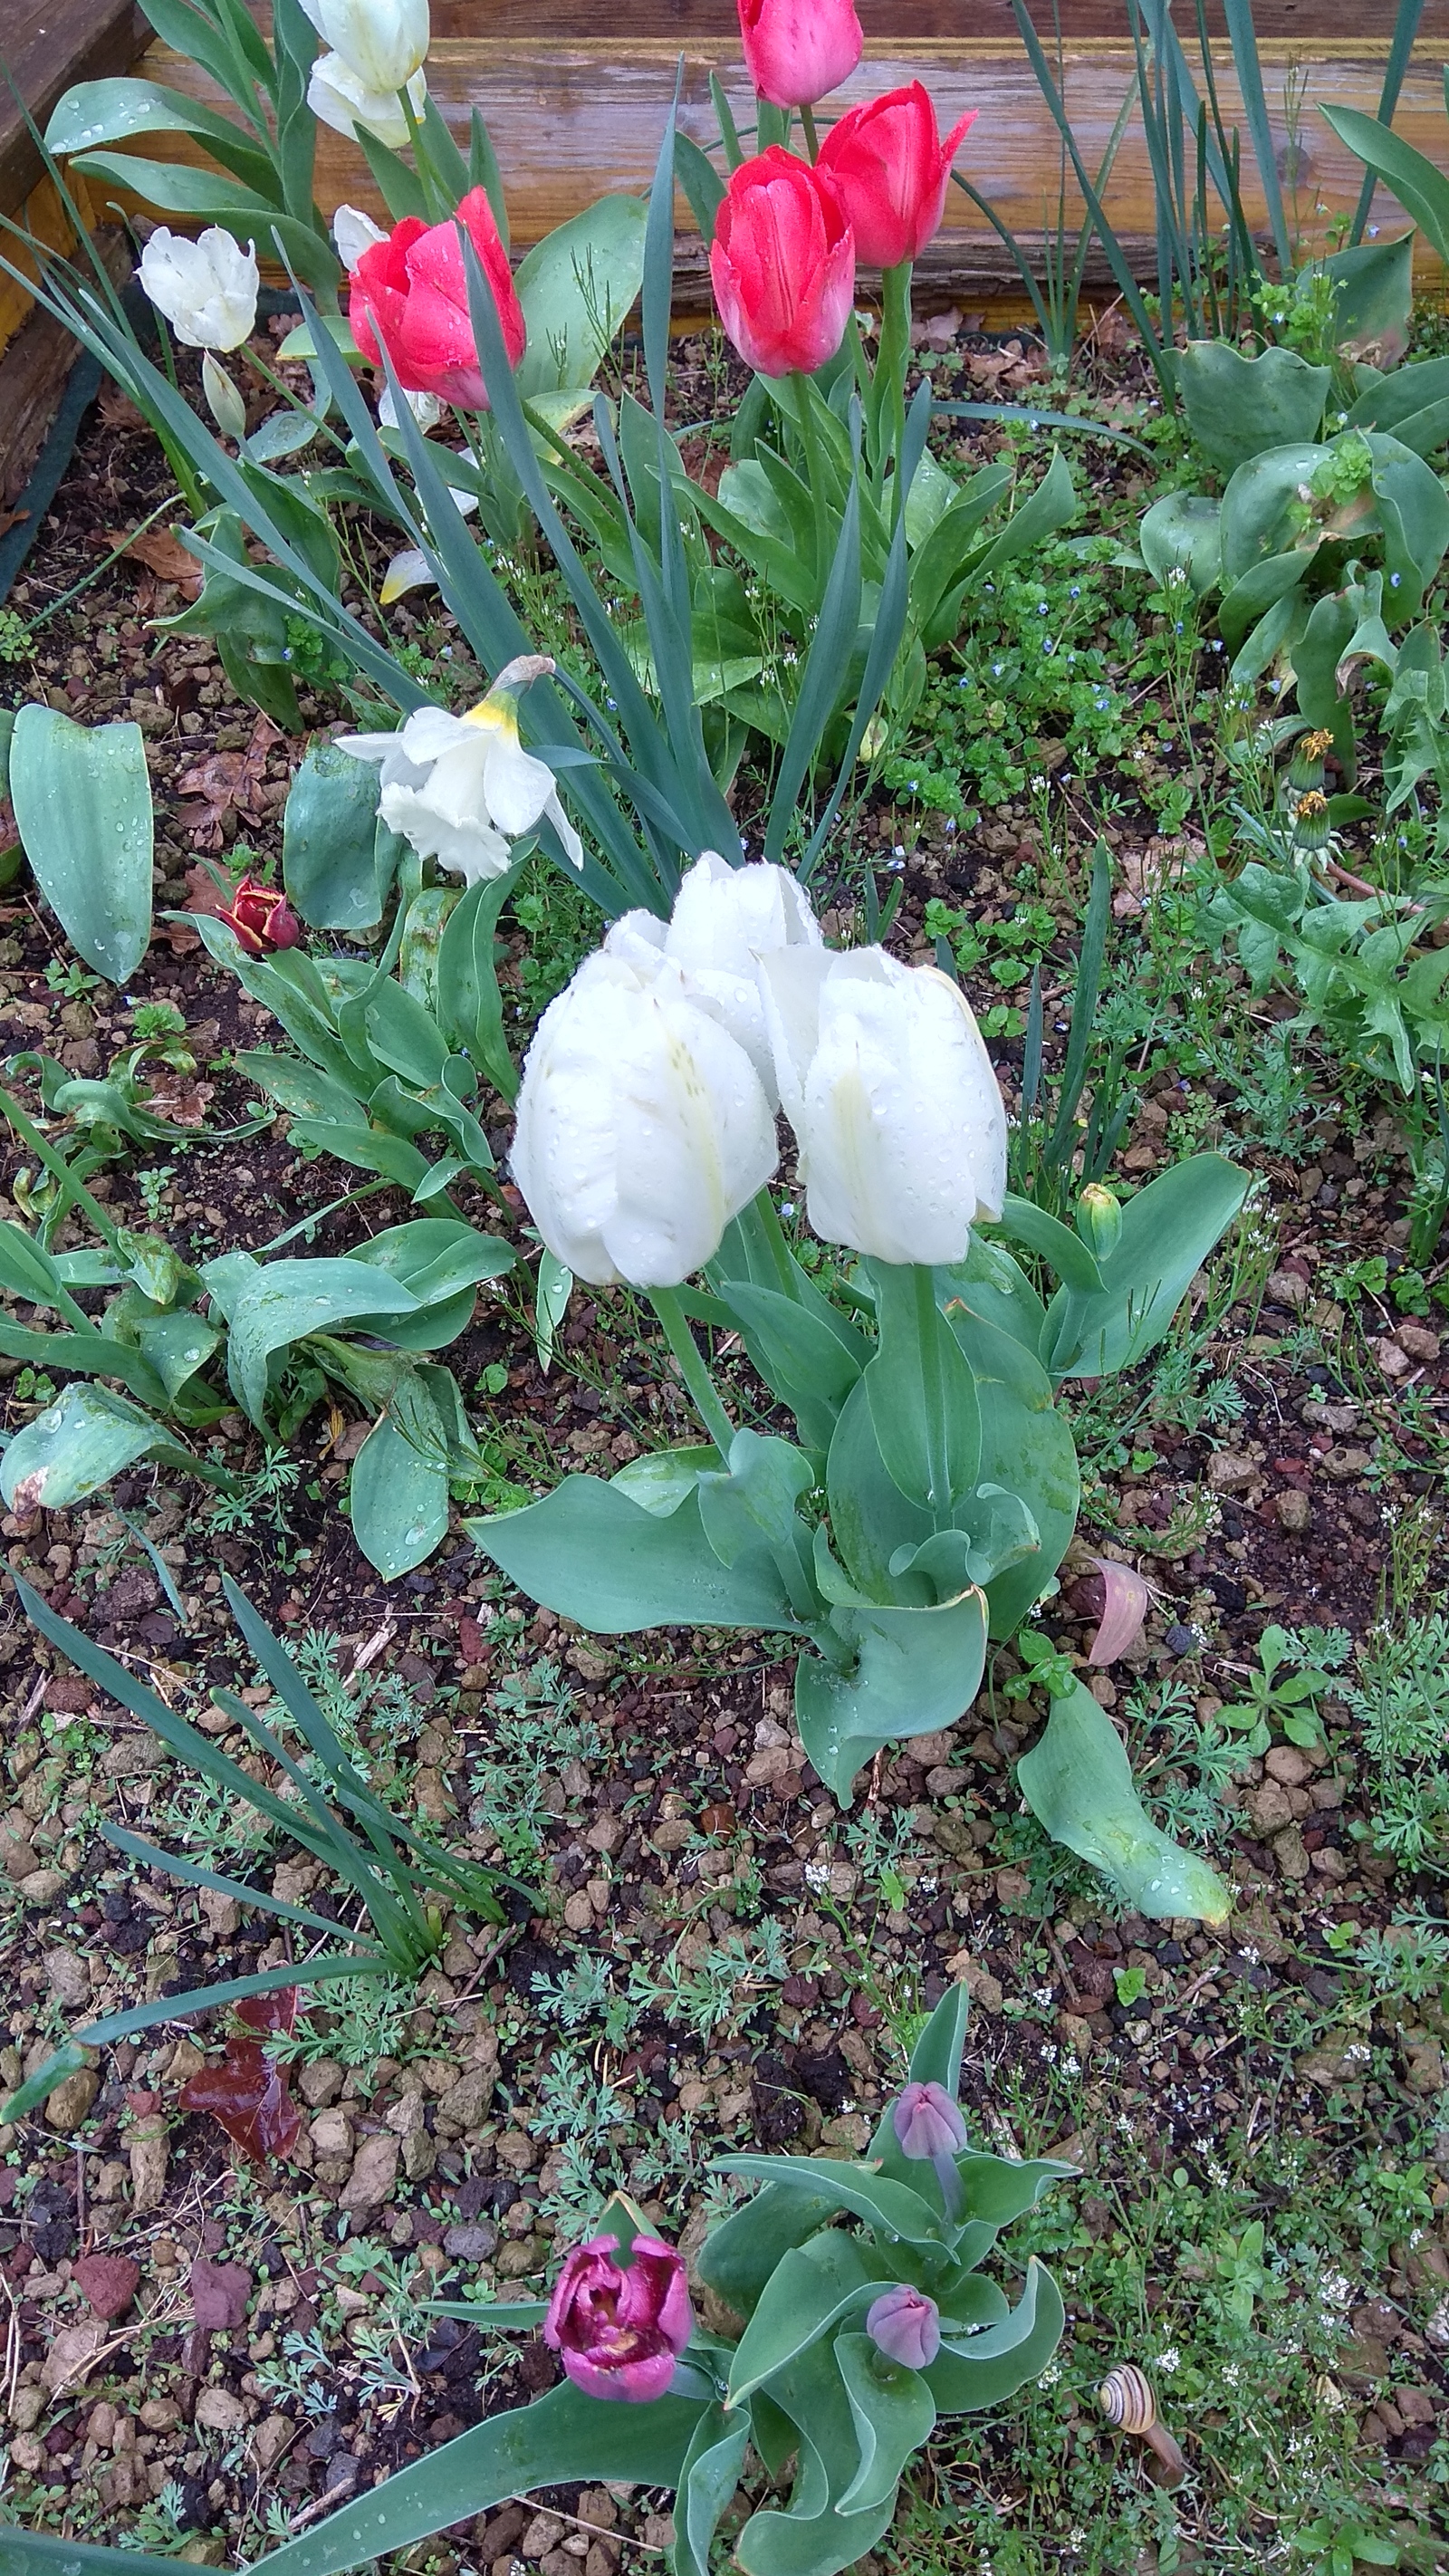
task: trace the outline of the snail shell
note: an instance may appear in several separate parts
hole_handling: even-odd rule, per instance
[[[1097,2390],[1097,2402],[1107,2419],[1127,2433],[1141,2436],[1150,2432],[1157,2424],[1157,2411],[1153,2392],[1143,2372],[1133,2364],[1115,2366]]]

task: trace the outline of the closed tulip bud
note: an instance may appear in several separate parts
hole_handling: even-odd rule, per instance
[[[395,151],[404,150],[411,140],[410,128],[397,89],[372,90],[340,53],[330,52],[318,56],[308,77],[307,104],[316,118],[331,129],[354,140],[363,132]],[[406,96],[415,118],[420,118],[427,102],[426,75],[418,69],[405,84]]]
[[[1091,1183],[1084,1188],[1076,1213],[1077,1229],[1083,1240],[1098,1259],[1108,1257],[1116,1247],[1122,1231],[1121,1208],[1113,1193],[1098,1183]]]
[[[935,2082],[908,2082],[892,2108],[892,2126],[902,2154],[914,2161],[930,2161],[959,2152],[967,2143],[967,2129],[958,2105],[942,2085]]]
[[[302,0],[303,10],[322,38],[368,92],[387,94],[406,87],[426,59],[430,40],[429,0]]]
[[[544,1014],[525,1063],[511,1163],[513,1173],[544,1243],[557,1259],[589,1284],[629,1283],[650,1288],[675,1287],[711,1260],[728,1225],[776,1169],[777,1143],[770,1104],[745,1050],[693,999],[678,968],[655,952],[634,959],[595,951]]]
[[[943,142],[939,135],[934,105],[919,80],[847,111],[823,139],[818,166],[833,178],[855,235],[857,260],[886,269],[917,258],[940,226],[952,161],[975,116],[974,110],[961,118]]]
[[[822,948],[822,937],[805,891],[786,869],[761,862],[732,867],[718,852],[706,851],[684,875],[668,925],[646,911],[630,912],[612,926],[603,945],[612,954],[641,958],[649,952],[669,958],[682,970],[692,997],[727,1029],[749,1056],[773,1107],[778,1106],[775,1069],[758,972],[760,958],[791,948]]]
[[[425,858],[432,858],[470,884],[503,874],[511,863],[511,842],[546,818],[553,824],[573,865],[582,867],[583,848],[558,799],[552,770],[521,747],[516,704],[522,689],[555,669],[547,656],[523,656],[506,666],[485,698],[460,717],[431,705],[415,711],[397,732],[340,737],[337,748],[379,764],[381,819]]]
[[[868,2309],[865,2319],[865,2333],[888,2360],[915,2370],[925,2370],[936,2360],[942,2341],[939,2310],[935,2301],[910,2285],[899,2285],[884,2292]]]
[[[713,290],[724,329],[746,363],[768,377],[814,371],[838,352],[854,301],[855,243],[834,185],[806,162],[776,145],[734,171],[717,215],[709,262]]]
[[[568,2256],[553,2293],[543,2331],[545,2344],[558,2353],[567,2377],[591,2397],[649,2403],[668,2392],[677,2359],[689,2342],[694,2326],[684,2262],[675,2249],[646,2234],[635,2235],[627,2268],[616,2261],[618,2238],[606,2233],[576,2246]]]
[[[234,890],[230,907],[219,912],[218,917],[231,927],[245,952],[257,957],[295,946],[301,938],[301,926],[284,895],[255,882],[250,875],[244,875]]]
[[[417,217],[404,217],[391,234],[363,249],[350,272],[349,318],[356,343],[369,364],[380,369],[384,345],[398,382],[409,393],[434,395],[465,408],[489,408],[489,399],[474,335],[460,224],[471,238],[494,297],[508,361],[515,368],[524,354],[526,330],[508,259],[484,189],[472,189],[445,223],[430,227]]]
[[[797,1135],[811,1226],[818,1235],[889,1263],[949,1264],[964,1259],[974,1220],[1000,1216],[1006,1188],[1006,1121],[1000,1091],[972,1012],[954,982],[933,967],[908,968],[878,947],[841,954],[812,950],[783,951],[760,962],[781,1101]]]
[[[865,40],[853,0],[737,0],[741,39],[746,68],[757,95],[781,107],[809,106],[845,81],[861,59]]]
[[[218,227],[207,228],[195,241],[158,226],[143,248],[138,275],[144,291],[184,345],[205,350],[232,350],[247,340],[255,326],[260,277],[253,244],[244,251],[230,233]]]

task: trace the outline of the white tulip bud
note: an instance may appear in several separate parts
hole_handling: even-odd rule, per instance
[[[361,129],[393,150],[405,150],[411,139],[409,125],[396,89],[376,90],[368,86],[340,53],[330,52],[317,57],[309,76],[307,104],[318,121],[354,140]],[[421,117],[427,98],[425,74],[419,69],[404,86],[415,117]]]
[[[260,275],[253,245],[244,251],[231,234],[218,227],[207,228],[195,241],[159,226],[144,244],[139,271],[142,288],[186,347],[228,351],[243,344],[255,327]]]
[[[771,1107],[745,1050],[693,1000],[681,975],[662,957],[642,966],[602,950],[592,955],[544,1014],[525,1063],[512,1156],[512,1171],[547,1248],[579,1277],[596,1286],[623,1280],[642,1287],[675,1287],[713,1258],[725,1228],[772,1175],[778,1158]]]
[[[693,998],[726,1028],[748,1054],[774,1107],[778,1105],[774,1060],[758,973],[759,960],[784,949],[823,950],[822,937],[803,887],[785,868],[761,862],[732,867],[720,854],[706,850],[684,876],[667,926],[645,911],[630,912],[611,928],[604,945],[611,953],[637,957],[646,949],[663,954],[683,970]]]
[[[781,1097],[797,1136],[810,1224],[819,1236],[891,1264],[949,1264],[965,1257],[973,1220],[1000,1216],[1006,1188],[1006,1120],[999,1087],[973,1014],[954,982],[932,966],[908,968],[878,947],[841,954],[796,949],[764,958],[760,969]]]
[[[408,84],[424,63],[430,43],[429,0],[301,0],[306,14],[328,47],[338,54],[364,90],[379,94],[394,93]]]

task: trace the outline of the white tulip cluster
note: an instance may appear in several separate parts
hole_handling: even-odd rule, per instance
[[[828,952],[803,889],[783,868],[757,863],[734,868],[709,851],[686,874],[668,925],[643,911],[625,915],[544,1015],[524,1066],[512,1171],[548,1250],[588,1283],[673,1288],[712,1258],[725,1228],[772,1175],[779,1159],[774,1114],[782,1105],[795,1134],[810,1223],[822,1238],[890,1263],[946,1264],[964,1258],[974,1220],[999,1216],[1006,1188],[1006,1123],[999,1087],[971,1010],[955,984],[933,967],[908,968],[879,948]]]
[[[360,127],[393,150],[402,150],[411,138],[400,94],[404,92],[414,117],[421,117],[426,101],[426,83],[422,68],[430,43],[429,0],[301,0],[306,14],[328,48],[314,63],[309,80],[308,104],[316,118],[336,131],[353,138]]]

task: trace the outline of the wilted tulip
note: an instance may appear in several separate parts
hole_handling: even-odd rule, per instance
[[[567,2377],[588,2394],[599,2399],[649,2402],[667,2393],[677,2361],[690,2339],[694,2325],[684,2264],[677,2251],[651,2236],[635,2235],[627,2268],[614,2261],[619,2239],[603,2234],[572,2249],[553,2292],[543,2332],[545,2343],[559,2354]]]
[[[741,41],[747,71],[757,95],[783,108],[810,105],[837,87],[855,68],[863,53],[863,33],[853,0],[738,0]]]
[[[260,277],[253,244],[245,252],[231,234],[217,226],[206,229],[194,240],[157,226],[144,245],[139,270],[141,286],[185,346],[207,350],[232,350],[247,340],[255,326]]]
[[[231,927],[243,948],[254,957],[295,946],[301,938],[301,926],[284,895],[254,881],[249,874],[242,877],[234,892],[230,906],[216,916]]]
[[[888,2359],[918,2371],[928,2368],[939,2353],[942,2337],[937,2302],[909,2285],[899,2285],[884,2292],[870,2307],[865,2318],[865,2332]]]
[[[611,927],[604,944],[609,953],[626,957],[661,954],[682,968],[691,996],[726,1028],[748,1054],[774,1107],[778,1105],[774,1065],[757,970],[759,958],[786,948],[824,945],[809,900],[796,878],[779,866],[757,862],[733,867],[718,853],[706,850],[684,876],[667,925],[646,911],[629,912]]]
[[[433,394],[466,408],[488,408],[489,401],[473,331],[463,250],[458,227],[462,225],[472,240],[493,293],[509,363],[516,367],[524,352],[526,331],[508,260],[486,193],[481,187],[470,191],[448,222],[430,228],[417,217],[405,217],[386,238],[364,249],[351,271],[350,322],[357,345],[370,365],[381,368],[383,344],[400,384],[409,392]]]
[[[967,2144],[967,2129],[958,2105],[940,2083],[914,2081],[906,2085],[892,2108],[892,2123],[898,2146],[908,2159],[925,2161],[955,2154]]]
[[[878,947],[841,954],[795,949],[762,958],[760,968],[781,1099],[797,1135],[812,1227],[818,1235],[892,1264],[946,1264],[964,1259],[974,1220],[1000,1216],[1006,1185],[1006,1118],[999,1088],[971,1009],[953,981],[933,967],[908,968]]]
[[[548,656],[523,656],[506,666],[485,698],[460,717],[434,706],[416,710],[397,732],[340,737],[338,748],[381,765],[379,808],[383,821],[419,853],[472,882],[502,874],[511,862],[510,842],[548,817],[574,866],[583,866],[582,843],[558,800],[552,769],[523,749],[518,735],[517,700],[523,688],[555,669]]]
[[[839,350],[852,307],[855,271],[854,238],[833,183],[798,157],[775,145],[735,170],[718,211],[709,261],[713,290],[724,329],[747,364],[771,378],[817,369]]]
[[[424,63],[430,42],[429,0],[302,0],[303,10],[326,44],[339,56],[367,92],[394,93],[408,84]]]
[[[857,261],[887,269],[918,257],[941,223],[952,159],[975,117],[974,110],[961,118],[943,142],[939,134],[934,107],[925,87],[917,81],[848,110],[829,131],[821,146],[818,166],[833,178],[855,236]]]
[[[590,1284],[630,1283],[649,1288],[676,1287],[713,1257],[726,1227],[776,1169],[777,1144],[771,1107],[745,1049],[692,997],[677,966],[647,950],[636,962],[600,950],[591,955],[544,1014],[525,1062],[511,1162],[513,1174],[548,1250]]]
[[[308,78],[307,103],[316,119],[333,130],[355,140],[360,129],[395,151],[405,149],[411,138],[409,124],[396,89],[373,90],[339,52],[327,52],[316,58]],[[418,69],[405,84],[407,99],[415,117],[421,117],[427,99],[425,74]]]

